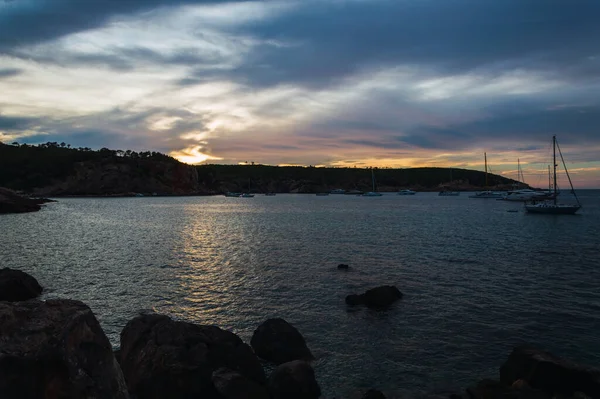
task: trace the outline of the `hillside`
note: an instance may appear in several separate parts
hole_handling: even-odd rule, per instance
[[[47,143],[36,146],[26,145],[8,145],[0,143],[0,186],[44,196],[77,195],[132,195],[136,193],[166,195],[217,194],[229,191],[238,191],[294,193],[311,193],[327,191],[335,188],[365,190],[371,190],[371,170],[361,168],[282,167],[259,165],[205,165],[193,166],[184,164],[169,156],[155,152],[138,152],[104,149],[95,151],[88,148],[71,148],[63,143]],[[421,191],[436,191],[444,187],[454,190],[476,190],[485,187],[485,173],[478,171],[453,168],[411,168],[407,169],[377,169],[375,173],[378,191],[396,191],[405,187]],[[488,179],[490,188],[509,189],[515,181],[499,176],[489,174]]]
[[[259,165],[202,165],[197,167],[200,185],[207,191],[216,192],[236,191],[313,193],[328,191],[338,188],[350,190],[370,191],[372,186],[370,169],[361,168],[326,168],[304,167],[283,167]],[[443,188],[454,190],[476,190],[485,187],[485,173],[472,170],[452,168],[409,168],[407,169],[376,169],[375,173],[377,190],[387,192],[408,188],[420,191],[437,191]],[[498,189],[509,189],[513,187],[514,181],[501,176],[488,174],[488,186]]]
[[[62,143],[48,143],[37,146],[0,144],[0,186],[46,196],[73,195],[130,195],[136,193],[154,193],[166,195],[190,194],[199,192],[197,172],[194,167],[184,164],[166,155],[155,152],[114,151],[105,148],[97,151],[86,148],[73,149]]]

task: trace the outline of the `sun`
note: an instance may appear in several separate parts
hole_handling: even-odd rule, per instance
[[[198,164],[204,162],[208,160],[218,160],[222,159],[222,158],[209,155],[201,152],[202,146],[194,146],[181,150],[177,151],[173,151],[169,154],[181,162],[189,164]]]

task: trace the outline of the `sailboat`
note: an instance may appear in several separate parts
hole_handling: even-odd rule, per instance
[[[541,200],[552,199],[553,195],[550,188],[548,191],[536,190],[528,188],[518,188],[522,186],[528,187],[525,182],[524,175],[520,165],[520,161],[518,158],[517,169],[517,182],[514,186],[513,190],[507,192],[506,195],[498,199],[504,201],[520,202],[537,201]],[[549,180],[550,178],[550,170],[549,172]]]
[[[375,169],[371,168],[372,176],[372,190],[373,191],[362,194],[362,196],[371,197],[378,197],[383,195],[375,190],[375,183],[374,170]]]
[[[251,185],[251,179],[249,178],[248,188],[248,192],[240,194],[239,197],[242,198],[253,198],[254,196],[255,195],[250,193]]]
[[[469,198],[473,198],[494,199],[502,198],[502,193],[494,192],[489,190],[485,190],[485,191],[478,192],[474,195],[469,196]],[[487,189],[488,185],[488,174],[487,159],[487,155],[488,154],[484,153],[485,167],[485,186]]]
[[[553,198],[550,200],[540,202],[536,201],[526,203],[525,208],[527,212],[545,214],[574,214],[582,207],[575,192],[561,151],[555,135],[553,137]],[[577,203],[578,204],[561,204],[557,203],[557,172],[556,151],[557,147],[559,152],[571,189]]]
[[[437,194],[440,196],[459,196],[460,194],[460,192],[456,191],[451,191],[448,186],[443,186],[443,189]],[[453,181],[452,174],[452,168],[450,168],[450,176],[449,185],[452,185]]]

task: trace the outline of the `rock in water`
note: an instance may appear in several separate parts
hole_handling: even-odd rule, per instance
[[[247,378],[235,371],[225,368],[221,368],[212,373],[212,382],[219,394],[226,399],[269,399],[268,393],[265,387]]]
[[[314,371],[308,363],[299,360],[285,363],[278,366],[269,377],[268,384],[268,389],[273,399],[316,399],[320,397],[321,391],[319,386],[315,378]]]
[[[339,264],[337,267],[338,269],[343,270],[347,270],[349,269],[349,265],[345,264]]]
[[[251,339],[251,345],[257,355],[266,360],[279,364],[285,363],[294,360],[313,360],[314,358],[307,346],[303,337],[297,329],[281,318],[273,318],[266,321],[259,326],[255,331]]]
[[[576,364],[535,348],[523,347],[516,347],[512,352],[507,360],[500,368],[500,378],[503,384],[510,385],[521,379],[534,389],[539,389],[550,395],[574,395],[577,391],[594,398],[600,398],[600,370],[594,369]]]
[[[45,301],[32,300],[23,302],[0,302],[0,399],[88,398],[101,399],[125,399],[129,397],[121,371],[114,357],[109,341],[89,307],[79,301],[67,300],[51,300]]]
[[[259,384],[264,384],[266,377],[258,359],[249,346],[243,343],[237,335],[214,326],[206,326],[173,320],[164,315],[146,314],[137,317],[128,322],[121,334],[121,345],[120,362],[130,393],[140,399],[186,398],[222,399],[213,383],[213,372],[224,367],[238,373],[242,376]]]
[[[7,301],[12,302],[19,301],[23,301],[37,297],[42,293],[42,288],[34,277],[22,271],[8,268],[0,269],[0,301]]]
[[[381,286],[369,290],[360,295],[353,294],[346,297],[345,302],[351,306],[363,304],[370,308],[386,308],[396,301],[402,298],[403,294],[394,286]]]

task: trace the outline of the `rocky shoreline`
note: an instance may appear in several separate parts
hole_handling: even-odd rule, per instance
[[[0,399],[118,398],[155,399],[176,398],[241,399],[316,399],[321,397],[321,389],[311,365],[314,358],[301,332],[281,318],[267,320],[257,327],[248,345],[235,334],[217,327],[174,320],[167,316],[153,313],[140,314],[128,322],[120,334],[120,350],[114,352],[92,311],[82,302],[69,299],[38,300],[43,289],[32,276],[17,270],[0,268]],[[480,399],[521,398],[551,399],[572,398],[600,398],[600,371],[565,360],[539,349],[517,346],[500,368],[498,380],[482,380],[461,392],[420,396],[424,398]],[[374,299],[376,308],[402,298],[402,294],[394,286],[383,286],[360,295],[360,303],[369,306]],[[370,399],[385,399],[386,394],[371,388],[343,398]],[[271,364],[274,370],[267,376],[263,367],[264,362]],[[386,304],[372,298],[379,291]]]
[[[45,198],[32,198],[21,195],[11,190],[0,187],[0,214],[15,213],[22,213],[39,211],[41,209],[41,205],[48,202],[53,202],[55,201]]]

